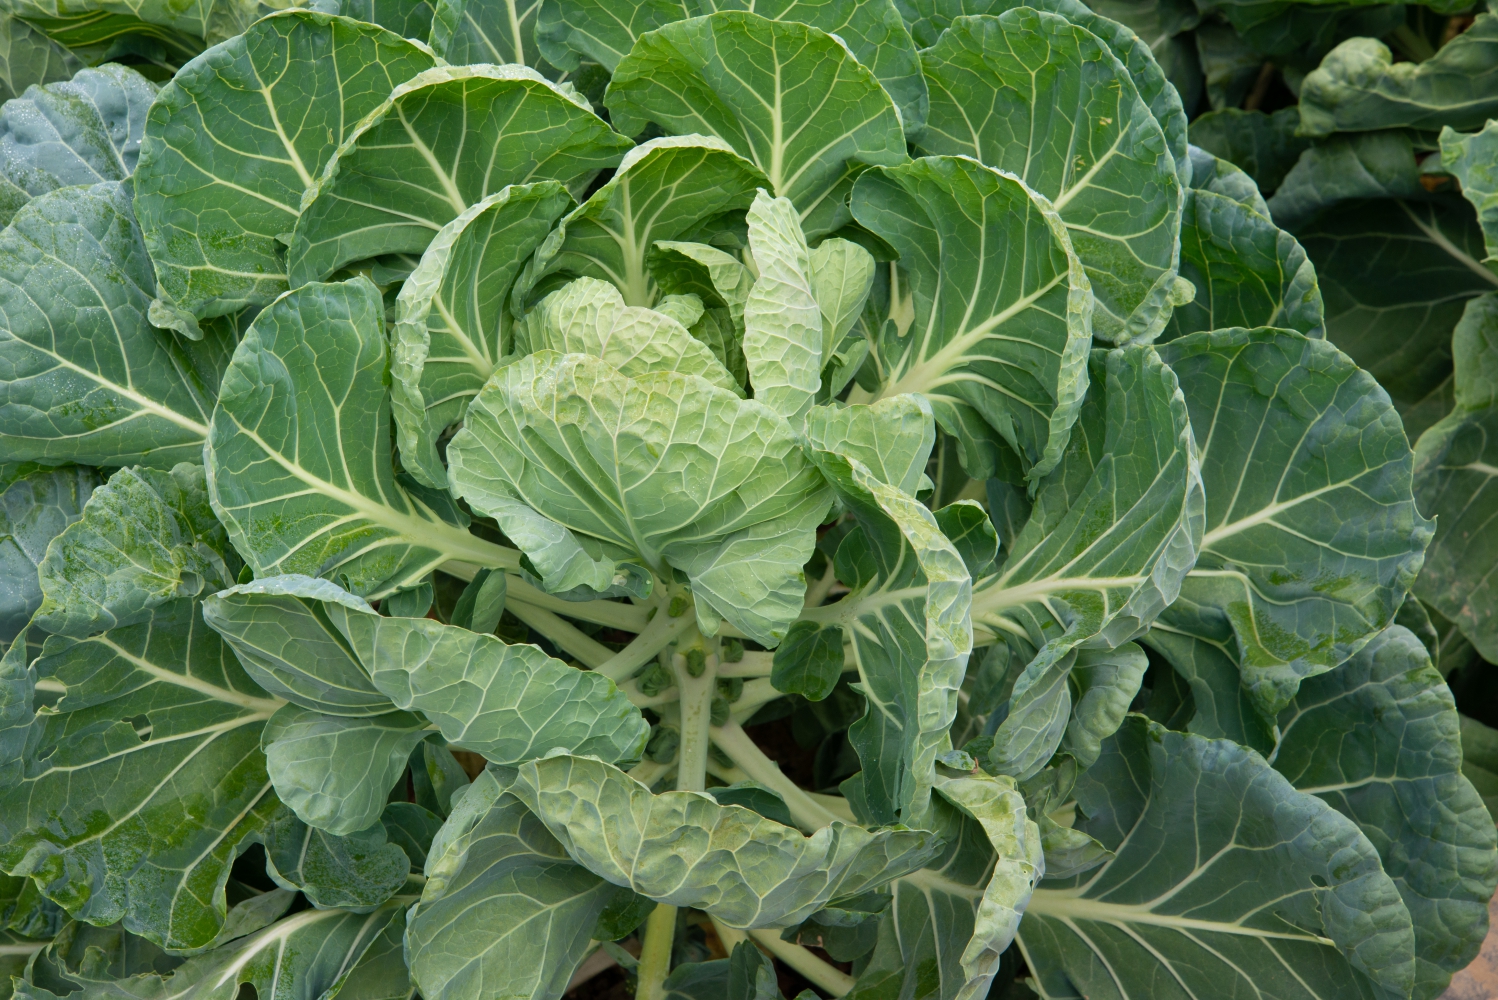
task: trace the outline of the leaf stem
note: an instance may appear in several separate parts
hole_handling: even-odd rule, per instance
[[[740,661],[730,663],[726,662],[719,664],[718,677],[738,677],[753,678],[770,676],[773,668],[773,654],[768,652],[745,651]]]
[[[807,832],[814,832],[842,818],[818,802],[786,776],[753,742],[737,722],[731,722],[725,726],[712,728],[710,733],[711,741],[727,754],[750,778],[775,791],[786,802],[792,819],[796,826]],[[685,727],[683,727],[683,747],[685,744]]]
[[[507,575],[507,596],[530,605],[568,617],[636,633],[643,631],[647,623],[648,608],[607,600],[567,601],[538,589],[514,573]],[[439,571],[470,583],[482,565],[463,561],[447,561],[439,567]]]
[[[618,684],[626,680],[651,659],[672,642],[676,641],[695,625],[695,614],[686,613],[671,619],[662,608],[627,646],[596,667],[595,671],[607,676]]]
[[[636,991],[637,1000],[665,1000],[664,982],[670,970],[677,914],[677,907],[661,903],[651,913],[647,920],[640,959],[637,971],[638,979]]]
[[[814,985],[837,998],[850,992],[854,984],[853,978],[815,955],[802,946],[781,940],[777,931],[756,929],[747,932],[728,927],[710,915],[715,932],[730,955],[737,944],[749,939],[799,973]]]
[[[701,791],[705,788],[712,701],[716,686],[717,644],[705,642],[693,629],[693,634],[678,641],[678,648],[671,658],[679,693],[680,731],[677,790]],[[700,656],[701,670],[694,676],[692,662]]]
[[[574,656],[587,667],[594,668],[607,661],[614,655],[613,651],[594,640],[554,613],[519,600],[507,599],[505,608],[522,622],[548,638],[562,650]]]

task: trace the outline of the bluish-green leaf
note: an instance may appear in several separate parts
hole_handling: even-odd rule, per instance
[[[261,832],[267,860],[267,874],[283,888],[301,892],[317,909],[342,909],[366,913],[385,902],[404,885],[411,868],[407,856],[398,846],[388,843],[384,827],[376,820],[371,827],[340,837],[309,826],[288,810],[281,813]]]
[[[80,518],[86,502],[98,483],[98,474],[88,467],[70,466],[56,469],[27,465],[0,467],[0,645],[7,645],[24,630],[44,598],[37,572],[51,540]]]

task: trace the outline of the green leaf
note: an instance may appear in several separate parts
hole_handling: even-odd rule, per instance
[[[766,818],[788,827],[794,824],[789,809],[783,797],[766,786],[754,781],[743,781],[730,785],[713,787],[706,790],[720,805],[736,805],[743,806]]]
[[[1303,152],[1311,145],[1310,140],[1295,134],[1300,122],[1299,108],[1289,107],[1268,114],[1256,110],[1248,111],[1232,108],[1207,112],[1191,122],[1189,135],[1192,144],[1240,167],[1254,179],[1260,191],[1267,196],[1277,189]]]
[[[1471,26],[1423,62],[1395,63],[1388,47],[1375,38],[1352,38],[1335,47],[1303,81],[1300,94],[1300,135],[1324,136],[1332,133],[1401,127],[1433,128],[1439,125],[1460,129],[1480,127],[1487,118],[1498,112],[1498,98],[1493,83],[1498,77],[1498,16],[1480,12]]]
[[[1391,131],[1335,137],[1311,147],[1302,153],[1268,203],[1276,222],[1297,231],[1326,209],[1341,202],[1365,198],[1376,199],[1398,198],[1424,200],[1425,194],[1417,168],[1415,150],[1410,136],[1403,132]]]
[[[1297,789],[1318,796],[1357,824],[1377,849],[1413,918],[1416,947],[1416,998],[1432,998],[1444,990],[1452,974],[1472,962],[1488,930],[1487,903],[1498,883],[1498,833],[1478,793],[1462,774],[1460,723],[1451,695],[1416,635],[1396,625],[1384,631],[1341,668],[1307,681],[1277,720],[1281,738],[1271,760]]]
[[[384,254],[423,252],[445,225],[506,185],[552,180],[581,188],[601,168],[615,165],[632,143],[616,133],[570,90],[559,88],[526,66],[437,66],[400,84],[348,134],[303,199],[286,257],[291,287],[326,278],[347,263]]]
[[[434,0],[430,39],[433,52],[451,64],[460,66],[471,64],[518,64],[551,70],[541,60],[536,43],[537,15],[542,5],[540,0]]]
[[[346,603],[326,602],[323,607],[378,687],[400,709],[418,712],[432,720],[450,744],[479,753],[495,763],[514,765],[559,747],[616,761],[638,761],[650,730],[640,713],[606,676],[569,667],[531,645],[507,645],[496,638],[426,619],[384,618]]]
[[[1462,714],[1460,718],[1460,734],[1463,757],[1462,772],[1479,792],[1490,812],[1498,805],[1498,731]]]
[[[411,914],[408,932],[412,977],[428,1000],[471,1000],[494,996],[560,1000],[573,973],[586,954],[594,928],[604,910],[622,891],[578,864],[515,795],[511,774],[490,768],[475,780],[433,843],[422,898]]]
[[[391,710],[390,701],[375,687],[340,632],[323,611],[322,602],[333,601],[373,614],[369,605],[327,581],[301,576],[290,575],[263,578],[224,590],[203,600],[203,620],[224,638],[255,682],[278,697],[316,713],[357,718],[376,717]]]
[[[1266,328],[1194,334],[1161,346],[1161,356],[1177,373],[1199,441],[1207,504],[1206,528],[1196,565],[1182,586],[1180,599],[1160,619],[1167,628],[1235,648],[1246,685],[1262,711],[1275,714],[1293,697],[1301,680],[1337,667],[1391,621],[1419,570],[1433,527],[1416,509],[1411,490],[1413,459],[1397,414],[1373,379],[1327,342]]]
[[[280,238],[294,230],[304,198],[340,144],[364,117],[383,103],[397,85],[434,65],[429,51],[382,28],[302,9],[272,15],[192,61],[162,90],[149,115],[136,174],[137,210],[161,285],[152,320],[190,331],[199,319],[232,313],[247,305],[268,303],[287,288]]]
[[[391,790],[404,772],[414,747],[430,733],[425,720],[405,712],[355,718],[326,715],[288,704],[269,719],[260,739],[267,756],[267,769],[278,795],[302,823],[339,837],[369,829],[379,820]]]
[[[525,550],[539,568],[549,557],[541,547],[541,527],[616,575],[625,573],[623,560],[637,560],[664,580],[679,569],[691,582],[699,624],[712,635],[723,618],[755,640],[773,646],[801,611],[805,584],[801,572],[830,499],[816,471],[805,458],[785,421],[758,402],[743,400],[700,379],[665,371],[629,380],[594,358],[545,352],[522,359],[498,371],[471,405],[465,426],[448,446],[453,487],[473,508],[498,518],[502,531],[524,530],[539,546]]]
[[[226,916],[225,884],[235,857],[279,809],[259,746],[262,727],[282,703],[265,695],[240,668],[229,648],[202,622],[196,601],[180,600],[158,606],[147,621],[82,640],[51,636],[31,666],[38,687],[54,705],[36,715],[18,775],[1,798],[0,863],[7,871],[32,877],[45,894],[78,918],[101,924],[123,920],[125,928],[168,948],[194,949],[212,942]]]
[[[97,69],[83,69],[66,82],[48,83],[7,104],[0,114],[0,222],[8,224],[17,209],[34,197],[60,187],[126,180],[135,170],[148,109],[158,88],[134,70],[109,63]]]
[[[79,68],[79,60],[65,47],[51,40],[46,34],[14,16],[6,15],[0,18],[0,99],[8,100],[21,96],[28,87],[69,79]]]
[[[720,137],[765,173],[772,196],[789,198],[799,211],[809,239],[834,230],[847,218],[842,205],[850,180],[867,164],[895,165],[908,159],[899,112],[876,78],[839,39],[807,24],[769,20],[748,12],[724,12],[668,24],[643,36],[614,70],[606,102],[617,129],[635,135],[650,121],[672,134],[700,133]]]
[[[16,0],[10,6],[12,13],[44,22],[70,18],[80,7],[88,11],[101,10],[146,25],[168,28],[176,32],[206,39],[212,44],[244,31],[254,20],[268,10],[256,0],[213,0],[185,5],[163,0],[101,0],[75,6],[53,0]]]
[[[857,181],[850,207],[857,221],[897,249],[913,300],[906,326],[884,323],[873,352],[880,382],[873,398],[919,392],[931,400],[939,421],[955,434],[954,405],[967,404],[1026,461],[1030,478],[1039,480],[1059,462],[1086,388],[1086,353],[1091,344],[1091,297],[1088,282],[1059,217],[1021,181],[964,157],[926,157],[901,167],[872,169]]]
[[[418,872],[423,871],[430,847],[443,823],[442,817],[420,805],[411,802],[395,801],[386,805],[381,816],[381,821],[391,842],[400,847],[410,860],[411,869]]]
[[[744,304],[743,352],[749,377],[758,400],[799,428],[821,387],[821,371],[827,359],[823,351],[830,334],[824,333],[821,305],[812,285],[810,254],[793,203],[784,197],[771,198],[761,190],[747,214],[749,248],[759,274]]]
[[[973,622],[994,638],[1004,641],[1019,663],[1030,662],[1016,679],[1007,716],[1000,720],[991,762],[1000,772],[1026,779],[1040,769],[1059,745],[1073,703],[1068,676],[1077,664],[1110,663],[1117,654],[1103,652],[1136,636],[1176,599],[1184,578],[1196,558],[1202,531],[1204,499],[1187,407],[1175,375],[1151,346],[1139,345],[1093,354],[1093,384],[1062,463],[1038,488],[1034,508],[1018,535],[1005,543],[1007,557],[996,573],[974,584]],[[1082,642],[1103,648],[1079,660],[1072,652]]]
[[[939,796],[933,814],[937,834],[946,842],[941,854],[924,868],[894,881],[892,904],[880,921],[875,949],[848,996],[850,1000],[883,1000],[901,997],[965,999],[986,997],[999,965],[999,957],[1013,939],[1028,900],[1042,869],[1039,830],[1026,816],[1024,801],[1009,777],[978,776],[938,779]]]
[[[392,407],[403,467],[425,486],[446,488],[446,471],[436,450],[436,441],[448,426],[461,419],[469,402],[510,349],[511,318],[505,303],[523,266],[573,201],[557,181],[542,181],[526,185],[512,185],[482,199],[449,222],[435,236],[397,296],[391,346]]]
[[[1100,757],[1102,741],[1117,732],[1138,693],[1148,665],[1144,651],[1133,643],[1125,643],[1115,649],[1106,651],[1087,650],[1080,653],[1070,675],[1075,691],[1072,712],[1060,745],[1060,750],[1071,755],[1083,769],[1090,766]]]
[[[681,323],[655,310],[627,304],[617,288],[605,281],[585,277],[576,279],[542,299],[516,328],[517,353],[552,351],[562,354],[586,354],[600,359],[626,377],[637,378],[653,372],[671,371],[697,376],[718,387],[739,394],[739,386],[706,345],[696,340]]]
[[[1175,301],[1182,186],[1162,130],[1133,83],[1129,70],[1096,35],[1056,14],[1016,8],[997,17],[958,18],[921,57],[931,94],[931,111],[916,144],[931,154],[966,155],[1019,176],[1029,187],[1049,199],[1065,223],[1094,293],[1093,333],[1110,342],[1153,339],[1162,328]],[[1066,115],[1055,114],[1061,105],[1075,110]]]
[[[1274,730],[1274,718],[1261,711],[1243,680],[1231,642],[1219,643],[1176,632],[1157,624],[1140,641],[1162,656],[1189,686],[1193,703],[1186,731],[1212,739],[1226,738],[1267,755],[1272,753],[1278,738]]]
[[[400,847],[388,843],[384,827],[377,821],[367,829],[343,837],[310,827],[287,810],[267,825],[262,835],[267,862],[267,874],[282,888],[299,891],[318,909],[340,908],[367,913],[386,901],[404,885],[411,865]]]
[[[809,254],[809,274],[812,290],[821,314],[823,335],[822,352],[824,366],[829,363],[862,314],[872,286],[876,264],[871,254],[860,245],[841,239],[833,238],[825,240]],[[852,339],[864,342],[863,336],[854,335]]]
[[[614,283],[630,306],[647,307],[655,305],[660,292],[647,269],[646,256],[657,241],[675,241],[694,232],[705,219],[750,207],[756,189],[767,182],[763,173],[719,138],[692,135],[652,139],[627,152],[614,176],[564,219],[520,280],[516,298],[521,305],[544,276],[557,272],[597,278]]]
[[[1176,995],[1218,996],[1244,990],[1257,995],[1330,997],[1409,996],[1415,973],[1412,922],[1391,879],[1380,869],[1378,854],[1354,824],[1314,797],[1297,792],[1258,756],[1236,744],[1170,732],[1132,715],[1077,784],[1078,828],[1098,838],[1117,856],[1089,874],[1042,883],[1029,901],[1017,940],[1044,996],[1065,998],[1155,991],[1162,982]]]
[[[340,0],[338,13],[357,21],[362,21],[380,25],[405,38],[421,40],[427,38],[431,30],[433,17],[433,3],[429,0]]]
[[[1490,121],[1480,132],[1464,136],[1447,127],[1442,129],[1440,140],[1442,165],[1459,180],[1462,194],[1477,209],[1487,251],[1485,262],[1498,258],[1498,125]]]
[[[474,579],[464,589],[455,606],[450,624],[462,627],[481,634],[493,633],[502,617],[507,590],[507,579],[503,573],[489,570],[479,570]]]
[[[824,628],[812,621],[796,621],[774,653],[771,681],[776,690],[791,694],[800,694],[810,701],[822,701],[830,695],[841,677],[844,667],[844,633],[841,627]]]
[[[1470,299],[1453,335],[1455,407],[1448,415],[1422,434],[1416,445],[1415,481],[1420,508],[1435,517],[1436,527],[1423,569],[1415,582],[1416,595],[1455,624],[1484,658],[1498,658],[1498,592],[1491,581],[1493,535],[1487,526],[1495,495],[1495,451],[1498,447],[1498,319],[1498,294],[1491,293]]]
[[[957,711],[957,697],[973,638],[970,613],[973,585],[960,553],[942,533],[933,514],[910,495],[878,478],[863,461],[858,447],[848,448],[836,437],[844,422],[820,418],[828,411],[817,409],[808,423],[807,434],[816,462],[857,517],[858,526],[845,537],[835,557],[838,574],[852,591],[833,605],[807,612],[805,618],[839,628],[850,638],[849,655],[868,705],[863,716],[851,725],[848,736],[863,765],[861,785],[868,812],[880,822],[893,822],[898,815],[907,826],[926,823],[937,755],[951,748],[949,732]]]
[[[221,332],[210,332],[202,345],[182,345],[147,323],[147,312],[157,284],[124,185],[108,181],[82,190],[55,191],[35,198],[18,211],[0,238],[0,431],[6,438],[6,459],[113,465],[140,463],[167,469],[181,461],[199,461],[221,367],[214,352],[228,353]]]
[[[43,561],[49,542],[81,517],[85,504],[98,483],[98,474],[88,467],[72,466],[57,469],[27,465],[0,467],[0,543],[0,643],[6,646],[27,627],[43,598],[36,567]]]
[[[732,928],[783,926],[800,922],[831,900],[871,890],[922,866],[936,852],[937,842],[929,832],[902,829],[871,832],[835,821],[809,837],[739,806],[721,806],[705,794],[679,791],[655,795],[621,771],[597,759],[559,754],[522,765],[511,791],[545,826],[572,858],[600,877],[662,903],[700,908]],[[739,853],[752,842],[753,851]]]
[[[227,585],[239,568],[226,535],[210,508],[203,467],[181,463],[168,472],[136,467],[120,470],[91,494],[80,518],[55,539],[37,568],[43,599],[34,623],[50,632],[78,637],[145,620],[157,605],[179,598],[189,598]]]
[[[1197,287],[1193,301],[1175,308],[1161,337],[1165,341],[1193,332],[1236,327],[1273,326],[1295,330],[1315,339],[1324,336],[1324,308],[1314,266],[1296,239],[1270,221],[1268,216],[1227,195],[1204,189],[1187,190],[1181,225],[1180,276]]]
[[[380,597],[411,586],[448,559],[462,559],[485,566],[517,567],[515,554],[442,519],[440,511],[396,483],[391,462],[383,304],[377,287],[361,276],[344,283],[304,285],[261,312],[238,347],[224,380],[206,451],[214,507],[235,545],[257,575],[298,574],[329,577],[359,596]]]

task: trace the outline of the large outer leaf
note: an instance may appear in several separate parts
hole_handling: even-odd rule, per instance
[[[209,50],[183,68],[162,91],[149,115],[136,176],[137,208],[162,288],[152,319],[189,331],[198,319],[233,313],[247,304],[265,304],[287,288],[279,238],[294,230],[302,200],[338,147],[363,117],[383,103],[395,86],[434,64],[429,51],[380,27],[309,11],[289,11],[260,20],[252,29]]]
[[[542,352],[500,369],[471,405],[466,424],[448,447],[453,489],[476,509],[495,515],[506,533],[534,532],[528,554],[538,567],[554,565],[558,551],[575,552],[577,560],[600,559],[602,590],[622,572],[623,560],[635,560],[666,578],[673,566],[691,579],[699,623],[711,634],[725,618],[757,641],[774,646],[800,612],[805,584],[801,571],[830,498],[783,420],[758,402],[747,401],[695,377],[662,371],[629,380],[595,358]],[[550,532],[543,544],[536,524]]]
[[[217,934],[226,910],[225,885],[235,855],[281,807],[272,793],[259,743],[263,723],[280,707],[244,674],[227,646],[200,620],[198,603],[183,599],[157,607],[148,621],[82,640],[51,636],[33,667],[40,690],[63,698],[33,722],[18,780],[0,798],[4,841],[0,861],[8,872],[31,875],[46,894],[81,919],[103,924],[122,919],[126,928],[169,948],[193,948],[208,944]]]
[[[1391,879],[1380,870],[1378,854],[1354,824],[1314,797],[1297,792],[1257,755],[1227,740],[1212,741],[1170,732],[1134,715],[1108,744],[1100,762],[1078,779],[1078,827],[1102,841],[1116,856],[1085,876],[1042,883],[1032,897],[1020,929],[1019,944],[1044,996],[1055,998],[1144,995],[1164,999],[1242,994],[1291,998],[1408,997],[1415,975],[1412,922]]]
[[[1277,720],[1281,736],[1271,760],[1298,790],[1317,795],[1355,822],[1375,846],[1413,918],[1416,947],[1416,999],[1435,997],[1445,988],[1452,973],[1472,962],[1488,930],[1487,903],[1498,883],[1498,840],[1492,819],[1472,784],[1461,774],[1462,752],[1459,720],[1452,697],[1415,634],[1392,625],[1338,670],[1307,680]]]
[[[1233,327],[1275,326],[1295,330],[1313,338],[1324,336],[1324,308],[1314,266],[1296,239],[1270,221],[1261,198],[1253,205],[1214,188],[1196,186],[1187,191],[1181,226],[1180,276],[1196,285],[1196,295],[1190,303],[1176,306],[1161,338],[1171,339],[1188,333]],[[1197,149],[1192,156],[1206,156]]]
[[[146,322],[156,281],[123,185],[109,181],[89,188],[46,193],[24,206],[0,236],[0,433],[6,437],[6,458],[113,465],[137,462],[168,468],[183,460],[199,460],[218,379],[213,353],[226,347],[216,332],[202,345],[183,346]]]
[[[1483,264],[1483,237],[1469,205],[1453,197],[1430,201],[1386,200],[1339,205],[1295,231],[1315,264],[1326,305],[1327,337],[1378,380],[1394,400],[1412,439],[1444,415],[1451,405],[1450,335],[1470,297],[1498,290],[1498,275]]]
[[[59,187],[126,179],[135,171],[148,108],[158,92],[156,85],[128,67],[110,64],[96,69],[80,70],[70,81],[46,84],[0,108],[0,221],[8,224],[15,211],[33,197]]]
[[[614,70],[606,101],[615,125],[627,134],[636,134],[651,120],[673,134],[702,133],[721,137],[765,174],[772,194],[791,199],[806,222],[808,238],[835,229],[847,218],[841,203],[850,180],[866,164],[895,164],[907,159],[900,114],[871,71],[860,64],[842,41],[806,24],[768,20],[747,12],[725,12],[668,24],[643,36]]]
[[[749,10],[768,19],[805,23],[841,38],[860,62],[869,67],[899,108],[906,130],[919,127],[926,114],[926,89],[914,44],[892,0],[682,0],[542,0],[535,41],[550,62],[566,69],[577,69],[580,55],[593,60],[612,73],[642,34],[672,22],[725,10]]]
[[[391,344],[392,405],[403,466],[419,481],[436,489],[446,486],[446,471],[435,449],[438,436],[465,413],[468,404],[510,348],[510,314],[506,306],[511,287],[523,266],[573,200],[556,180],[506,187],[472,205],[438,232],[398,294]]]
[[[1450,127],[1443,128],[1440,138],[1442,165],[1458,179],[1462,194],[1477,210],[1487,252],[1486,262],[1498,259],[1498,123],[1490,122],[1480,131],[1469,136],[1454,132]]]
[[[1413,198],[1422,201],[1426,196],[1417,167],[1417,154],[1410,134],[1402,129],[1377,132],[1335,136],[1311,146],[1301,154],[1269,201],[1268,206],[1278,224],[1296,230],[1328,208],[1340,202],[1358,199]]]
[[[86,467],[47,468],[34,466],[0,467],[0,581],[0,645],[7,646],[25,628],[43,599],[37,570],[52,539],[80,517],[91,492],[98,485],[98,474]]]
[[[18,18],[7,14],[0,18],[0,98],[9,99],[20,96],[30,86],[66,80],[79,68],[79,59],[65,47],[51,40],[47,35]]]
[[[925,446],[912,449],[917,462],[930,449],[931,421],[926,413],[923,426],[901,428],[889,414],[906,400],[892,399],[870,407],[814,410],[807,431],[814,459],[856,515],[859,526],[845,538],[837,554],[839,574],[854,590],[844,599],[809,616],[825,628],[841,630],[851,640],[850,653],[868,709],[849,729],[849,739],[864,765],[860,783],[867,808],[878,823],[926,824],[938,754],[950,748],[949,732],[957,710],[957,695],[972,643],[971,578],[959,552],[940,530],[936,518],[909,493],[920,465],[873,454],[878,447],[904,435]],[[858,562],[856,575],[847,567],[849,558]]]
[[[1374,38],[1353,38],[1334,48],[1304,80],[1300,92],[1301,134],[1321,137],[1336,131],[1360,131],[1404,126],[1430,128],[1440,125],[1461,129],[1477,127],[1498,110],[1494,81],[1498,79],[1498,17],[1481,12],[1472,25],[1423,62],[1394,63],[1389,47]]]
[[[740,806],[721,806],[704,793],[675,791],[656,795],[623,772],[596,759],[558,754],[523,765],[511,790],[563,845],[569,855],[595,874],[659,902],[702,909],[732,928],[789,926],[805,919],[832,899],[866,892],[920,867],[935,854],[939,844],[930,832],[900,829],[871,832],[836,821],[808,837]]]
[[[1178,374],[1201,450],[1202,475],[1207,497],[1207,520],[1198,561],[1182,588],[1180,600],[1160,618],[1164,627],[1221,643],[1235,642],[1246,685],[1264,712],[1274,714],[1292,698],[1301,679],[1336,667],[1391,621],[1420,567],[1432,528],[1416,509],[1411,491],[1413,458],[1396,412],[1376,383],[1329,343],[1267,328],[1194,334],[1161,346],[1161,356]]]
[[[396,87],[386,100],[351,131],[305,197],[286,258],[292,287],[323,279],[350,261],[391,253],[420,253],[443,227],[489,195],[511,185],[551,179],[575,186],[585,185],[596,171],[615,164],[632,143],[611,130],[581,99],[523,66],[479,66],[431,68]]]
[[[137,468],[119,470],[91,495],[79,521],[69,526],[50,546],[37,571],[44,599],[34,622],[49,632],[79,637],[144,620],[155,606],[177,598],[190,598],[228,584],[235,562],[226,534],[210,508],[202,466],[181,463],[170,472]]]
[[[1498,468],[1498,294],[1490,293],[1470,300],[1453,336],[1455,406],[1450,414],[1422,434],[1416,446],[1416,486],[1420,507],[1436,518],[1436,530],[1424,568],[1416,581],[1416,591],[1422,600],[1453,622],[1484,658],[1498,660],[1498,587],[1493,579],[1494,539],[1491,522]]]
[[[1175,293],[1182,187],[1175,160],[1167,150],[1164,132],[1133,84],[1129,71],[1097,36],[1058,15],[1021,8],[995,17],[958,17],[921,59],[931,92],[931,110],[916,143],[928,153],[966,155],[1019,176],[1033,189],[1050,200],[1065,223],[1098,303],[1093,315],[1093,333],[1109,341],[1151,340],[1165,324]]]
[[[464,559],[490,566],[517,566],[514,554],[442,519],[433,508],[395,482],[391,460],[383,304],[377,288],[362,276],[342,284],[311,284],[282,297],[260,314],[239,345],[224,382],[207,449],[207,467],[214,506],[235,545],[258,576],[288,573],[328,576],[360,596],[382,596],[411,585],[447,559]]]
[[[974,411],[1028,463],[1032,480],[1045,475],[1059,462],[1086,389],[1086,353],[1090,347],[1092,298],[1088,282],[1059,217],[1017,178],[961,157],[926,157],[901,167],[873,169],[858,181],[850,206],[856,219],[896,248],[912,294],[913,321],[906,328],[887,322],[879,332],[873,355],[880,383],[876,398],[918,391],[932,400],[939,422],[954,433],[960,421],[951,413],[959,405]]]
[[[850,1000],[881,1000],[911,997],[962,1000],[986,996],[1002,953],[1012,940],[1042,867],[1039,829],[1025,814],[1024,800],[1008,777],[994,778],[981,774],[939,779],[937,788],[942,798],[931,816],[945,844],[942,854],[925,868],[894,881],[893,902],[880,923],[876,947],[849,996]]]
[[[677,241],[717,214],[749,208],[756,189],[767,183],[764,173],[716,137],[690,135],[649,140],[626,154],[614,176],[566,218],[539,251],[521,281],[516,297],[523,301],[541,278],[556,271],[608,280],[617,286],[629,306],[654,306],[660,292],[646,266],[646,255],[657,241]]]
[[[411,915],[407,935],[414,979],[428,1000],[473,1000],[495,996],[558,1000],[585,954],[603,909],[625,892],[579,865],[510,790],[511,773],[489,769],[474,780],[433,844],[423,896]]]

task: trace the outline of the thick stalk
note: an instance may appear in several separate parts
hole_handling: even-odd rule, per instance
[[[507,574],[507,595],[530,605],[581,620],[637,633],[645,629],[648,608],[607,600],[567,601],[536,588],[517,575]],[[439,571],[470,583],[482,566],[469,562],[454,560],[441,564]]]
[[[730,757],[736,765],[752,779],[775,791],[786,803],[792,819],[796,826],[807,832],[813,832],[841,818],[813,798],[782,773],[778,765],[765,756],[737,723],[731,723],[711,730],[711,740]]]
[[[506,609],[523,623],[545,636],[563,651],[575,657],[586,667],[593,668],[607,661],[614,655],[612,650],[593,639],[554,613],[522,601],[510,599],[506,603]]]
[[[748,651],[743,653],[741,660],[734,662],[724,662],[719,665],[718,677],[741,677],[748,678],[769,677],[773,668],[773,653]]]
[[[665,648],[695,626],[695,615],[689,611],[674,618],[669,617],[663,608],[627,646],[596,667],[596,671],[603,674],[618,683],[622,683]]]
[[[664,982],[670,970],[677,915],[677,907],[662,903],[657,905],[647,920],[640,959],[637,970],[638,980],[636,994],[637,1000],[665,1000]]]
[[[739,943],[750,940],[801,974],[814,985],[836,997],[841,997],[850,991],[854,984],[853,978],[817,957],[802,946],[781,940],[776,930],[752,930],[747,932],[728,927],[712,917],[713,928],[730,956]]]

